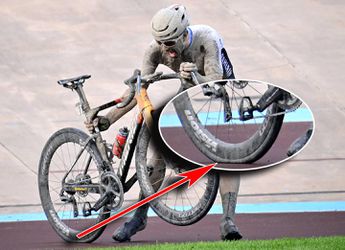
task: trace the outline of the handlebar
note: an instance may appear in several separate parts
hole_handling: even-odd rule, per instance
[[[121,102],[117,104],[116,105],[117,108],[122,108],[128,105],[133,99],[135,95],[135,83],[139,81],[140,81],[140,77],[141,73],[140,70],[136,69],[131,77],[124,81],[125,84],[130,88],[130,92],[128,96]]]
[[[122,108],[128,105],[133,99],[135,95],[136,90],[140,91],[142,84],[151,84],[157,81],[173,79],[180,79],[181,81],[180,73],[163,74],[163,72],[157,72],[153,74],[145,76],[146,77],[141,77],[141,73],[140,70],[136,69],[131,77],[124,81],[125,84],[129,87],[130,91],[129,95],[120,103],[116,104],[117,109],[118,108]]]
[[[91,108],[90,107],[83,90],[83,84],[86,78],[87,80],[91,76],[84,76],[76,78],[64,80],[60,80],[58,83],[63,86],[76,91],[78,94],[80,101],[80,105],[82,110],[85,114],[88,122],[92,121],[96,117],[99,112],[105,109],[115,106],[118,108],[122,108],[128,105],[132,101],[135,96],[135,92],[140,91],[142,84],[148,85],[158,81],[172,79],[179,79],[183,81],[179,73],[163,74],[163,72],[157,72],[153,74],[142,77],[140,70],[136,69],[131,77],[123,82],[128,86],[130,90],[129,95],[125,99],[121,101],[117,100],[111,101],[100,106],[99,107]],[[71,84],[67,85],[63,81],[71,82]]]

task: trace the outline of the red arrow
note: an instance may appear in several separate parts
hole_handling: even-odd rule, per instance
[[[76,235],[79,239],[110,223],[111,222],[125,215],[147,203],[157,198],[189,181],[188,188],[190,187],[207,173],[210,169],[217,164],[212,164],[207,166],[206,166],[185,172],[179,174],[179,176],[184,177],[182,179],[159,191],[131,206],[112,216],[105,220],[104,220]]]

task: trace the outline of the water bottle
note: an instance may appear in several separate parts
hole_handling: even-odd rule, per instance
[[[112,148],[113,153],[116,157],[121,158],[124,146],[126,142],[129,132],[128,128],[126,127],[122,127],[124,128],[120,128],[118,133],[115,139],[115,141],[113,145],[113,150]]]

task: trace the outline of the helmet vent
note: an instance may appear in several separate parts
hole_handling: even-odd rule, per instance
[[[163,29],[158,31],[164,31],[168,29],[169,25],[168,25]]]

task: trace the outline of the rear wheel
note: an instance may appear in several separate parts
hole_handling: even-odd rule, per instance
[[[60,237],[66,241],[71,242],[91,242],[97,239],[102,233],[105,227],[99,229],[80,239],[77,238],[77,234],[105,219],[110,216],[110,211],[103,207],[97,212],[87,213],[88,209],[92,207],[102,194],[101,180],[106,181],[104,176],[101,178],[101,170],[102,160],[95,145],[92,141],[88,144],[73,168],[71,168],[76,159],[78,154],[83,147],[84,142],[88,139],[88,135],[81,131],[73,128],[65,128],[54,133],[47,142],[42,152],[39,164],[39,172],[38,176],[39,190],[42,206],[50,224]]]

